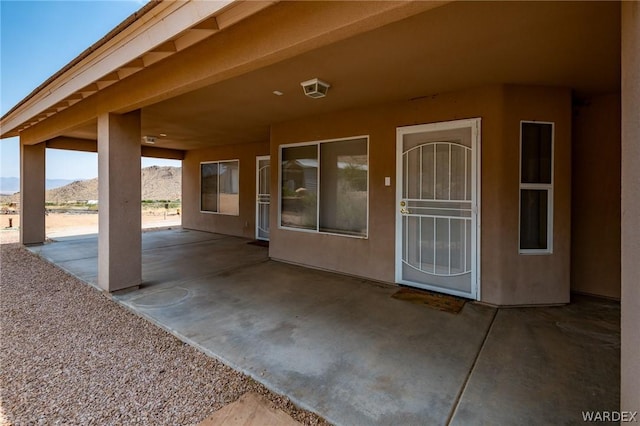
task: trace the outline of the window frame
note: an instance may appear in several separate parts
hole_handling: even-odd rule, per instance
[[[370,175],[369,170],[370,164],[369,160],[370,148],[370,139],[369,135],[360,135],[355,136],[294,143],[280,144],[278,148],[278,230],[294,231],[315,234],[327,235],[359,239],[369,239],[370,197]],[[321,144],[326,143],[357,140],[365,138],[367,147],[367,185],[366,198],[366,228],[365,235],[351,235],[346,233],[328,232],[320,230],[320,202],[321,198],[320,194],[321,188]],[[316,197],[317,197],[316,212],[316,229],[309,229],[286,226],[282,224],[282,167],[283,149],[302,146],[316,146],[317,158],[317,181],[318,183]]]
[[[553,253],[553,221],[554,205],[553,207],[554,194],[555,138],[555,122],[528,120],[521,120],[519,124],[520,141],[519,146],[519,169],[518,210],[519,214],[518,219],[518,253],[521,255],[547,255]],[[551,144],[550,151],[551,155],[550,168],[550,183],[524,183],[522,175],[523,151],[523,124],[542,124],[551,125]],[[547,247],[543,249],[522,249],[522,242],[521,228],[522,224],[522,194],[523,190],[537,190],[546,191],[547,199]]]
[[[207,214],[211,214],[238,217],[240,216],[240,159],[230,159],[228,160],[223,160],[203,161],[199,163],[199,195],[200,199],[199,204],[199,209],[200,213]],[[238,214],[219,212],[221,211],[204,210],[202,204],[203,185],[202,184],[202,166],[206,164],[218,164],[218,171],[220,166],[220,163],[229,163],[233,162],[237,162],[238,178]],[[220,173],[218,172],[217,177],[218,181],[217,190],[217,206],[218,210],[220,209]]]

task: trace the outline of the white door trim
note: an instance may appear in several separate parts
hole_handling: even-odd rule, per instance
[[[395,205],[396,215],[395,260],[395,281],[399,284],[404,284],[463,297],[480,300],[481,296],[480,264],[481,254],[481,243],[480,239],[481,231],[481,142],[481,118],[466,119],[409,126],[398,127],[396,133],[396,201]],[[471,289],[469,293],[407,281],[402,278],[402,215],[400,211],[400,203],[402,199],[403,171],[403,137],[408,134],[446,130],[460,129],[461,128],[471,128],[472,158],[472,184],[475,190],[472,194],[472,256]]]
[[[256,174],[255,189],[256,193],[255,212],[255,238],[258,240],[262,240],[269,241],[269,239],[260,236],[259,228],[260,220],[260,192],[260,161],[269,160],[270,162],[270,155],[265,155],[263,156],[256,156],[256,168],[255,166]],[[269,189],[271,184],[269,183]],[[269,166],[271,169],[271,164]]]

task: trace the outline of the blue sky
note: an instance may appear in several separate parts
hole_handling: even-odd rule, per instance
[[[34,89],[126,18],[144,5],[145,1],[118,0],[100,1],[48,1],[0,0],[0,114],[4,114]],[[97,154],[47,149],[46,176],[50,179],[89,179],[97,176]],[[19,177],[19,143],[17,138],[0,140],[0,177]],[[143,167],[154,164],[180,166],[178,161],[143,159]]]

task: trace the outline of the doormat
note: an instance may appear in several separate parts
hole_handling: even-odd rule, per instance
[[[431,292],[407,288],[402,288],[392,295],[392,298],[403,300],[418,304],[425,305],[438,310],[451,313],[458,314],[463,307],[466,301],[462,298]]]
[[[269,241],[259,240],[256,240],[249,242],[246,244],[254,245],[262,247],[269,247]]]

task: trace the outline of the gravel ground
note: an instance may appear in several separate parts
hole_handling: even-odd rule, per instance
[[[297,408],[285,397],[274,394],[250,378],[209,357],[117,304],[101,293],[39,258],[18,244],[0,244],[0,424],[77,424],[88,425],[129,424],[178,425],[197,424],[216,410],[236,400],[247,391],[256,391],[303,424],[327,424],[316,415]]]

